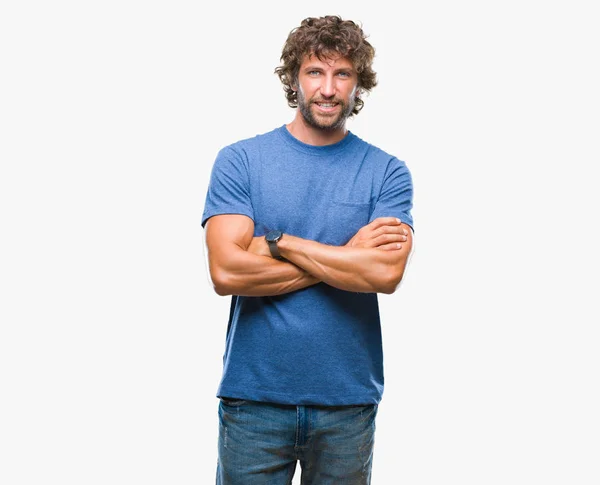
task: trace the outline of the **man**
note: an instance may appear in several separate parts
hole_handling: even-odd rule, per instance
[[[290,484],[298,460],[302,466],[302,484],[370,484],[376,411],[383,392],[382,346],[377,293],[393,293],[402,279],[412,247],[412,180],[406,164],[346,130],[346,120],[363,109],[362,95],[377,85],[372,66],[374,51],[358,24],[335,16],[305,19],[288,37],[282,53],[282,65],[275,70],[282,81],[289,105],[297,109],[294,120],[272,131],[227,146],[219,152],[213,167],[201,225],[205,226],[210,276],[218,295],[232,295],[222,378],[218,391],[220,420],[217,484]]]

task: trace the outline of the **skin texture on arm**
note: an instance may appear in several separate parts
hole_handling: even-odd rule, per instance
[[[385,243],[390,236],[386,228],[392,227],[394,218],[379,218],[361,229],[346,246],[340,247],[331,246],[290,236],[282,238],[279,244],[281,255],[321,280],[335,287],[348,291],[362,292],[393,293],[401,282],[412,247],[412,232],[410,227],[396,219],[397,228],[405,242]],[[359,243],[362,232],[380,234],[385,240],[378,243],[377,237],[368,238],[379,247],[360,247]],[[387,250],[383,251],[378,248],[383,244]]]
[[[243,296],[273,296],[287,293],[311,286],[322,280],[289,261],[280,261],[273,259],[263,236],[253,237],[254,222],[246,216],[235,214],[213,216],[206,223],[206,244],[210,277],[215,291],[221,296],[233,294]],[[407,247],[407,230],[394,218],[378,218],[358,231],[344,247],[352,249],[350,256],[358,250],[363,250],[399,253],[391,261],[402,260],[400,251]],[[364,286],[363,291],[373,291],[372,286]],[[349,271],[356,272],[357,268],[351,265]],[[327,246],[314,242],[314,244],[328,248],[334,246]],[[293,236],[285,235],[288,239]]]
[[[292,292],[319,283],[318,279],[292,263],[273,259],[267,249],[267,254],[260,254],[256,249],[258,240],[262,240],[265,244],[264,237],[253,238],[254,230],[254,222],[247,216],[236,214],[225,214],[211,217],[206,224],[206,243],[211,281],[217,294],[221,295],[260,296],[272,296]]]
[[[412,248],[412,231],[409,225],[403,224],[396,218],[378,218],[358,231],[356,235],[344,246],[340,247],[328,245],[286,234],[282,238],[278,243],[280,253],[287,260],[302,268],[319,280],[342,290],[357,292],[393,293],[401,282]],[[267,243],[255,237],[252,243],[262,255],[268,253]]]

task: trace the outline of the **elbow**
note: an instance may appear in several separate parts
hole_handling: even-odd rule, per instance
[[[379,292],[381,293],[390,295],[394,293],[397,289],[401,281],[397,281],[399,282],[388,283],[382,286]]]
[[[232,292],[227,288],[223,286],[215,285],[213,285],[213,288],[216,294],[220,296],[225,296],[232,295]]]
[[[399,287],[404,277],[407,264],[407,259],[405,256],[401,256],[399,260],[395,258],[392,263],[389,262],[380,267],[378,272],[380,289],[377,291],[385,294],[393,294]]]
[[[398,288],[402,280],[403,272],[395,271],[388,271],[381,283],[381,286],[379,292],[386,294],[393,294]]]
[[[217,295],[221,296],[225,296],[232,295],[233,293],[230,282],[230,278],[228,278],[225,272],[217,270],[213,270],[210,274],[212,285],[214,290]]]

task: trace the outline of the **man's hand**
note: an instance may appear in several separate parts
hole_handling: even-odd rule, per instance
[[[268,245],[266,241],[265,236],[256,236],[258,237],[253,237],[251,242],[247,250],[249,252],[253,254],[261,256],[272,257]]]
[[[402,248],[402,243],[407,241],[408,230],[401,226],[401,221],[394,217],[382,217],[376,219],[369,224],[361,228],[350,240],[345,246],[357,248],[375,248],[383,250],[397,250]],[[247,251],[253,254],[263,256],[272,257],[264,236],[253,237]]]
[[[383,250],[397,250],[402,248],[402,243],[407,241],[408,232],[405,228],[401,226],[401,221],[394,217],[382,217],[376,219],[367,225],[362,227],[350,240],[345,246],[357,248],[375,248]]]
[[[303,269],[291,263],[275,260],[271,256],[264,236],[254,238],[254,222],[249,216],[238,214],[221,214],[210,217],[206,223],[206,245],[210,278],[215,290],[218,295],[259,296],[271,296],[284,294],[299,290],[318,283],[320,281]]]

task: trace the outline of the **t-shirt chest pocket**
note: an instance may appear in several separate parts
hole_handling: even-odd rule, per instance
[[[359,229],[368,224],[371,211],[371,203],[333,199],[330,204],[327,216],[327,220],[326,239],[325,243],[339,246],[344,245],[357,233]]]

